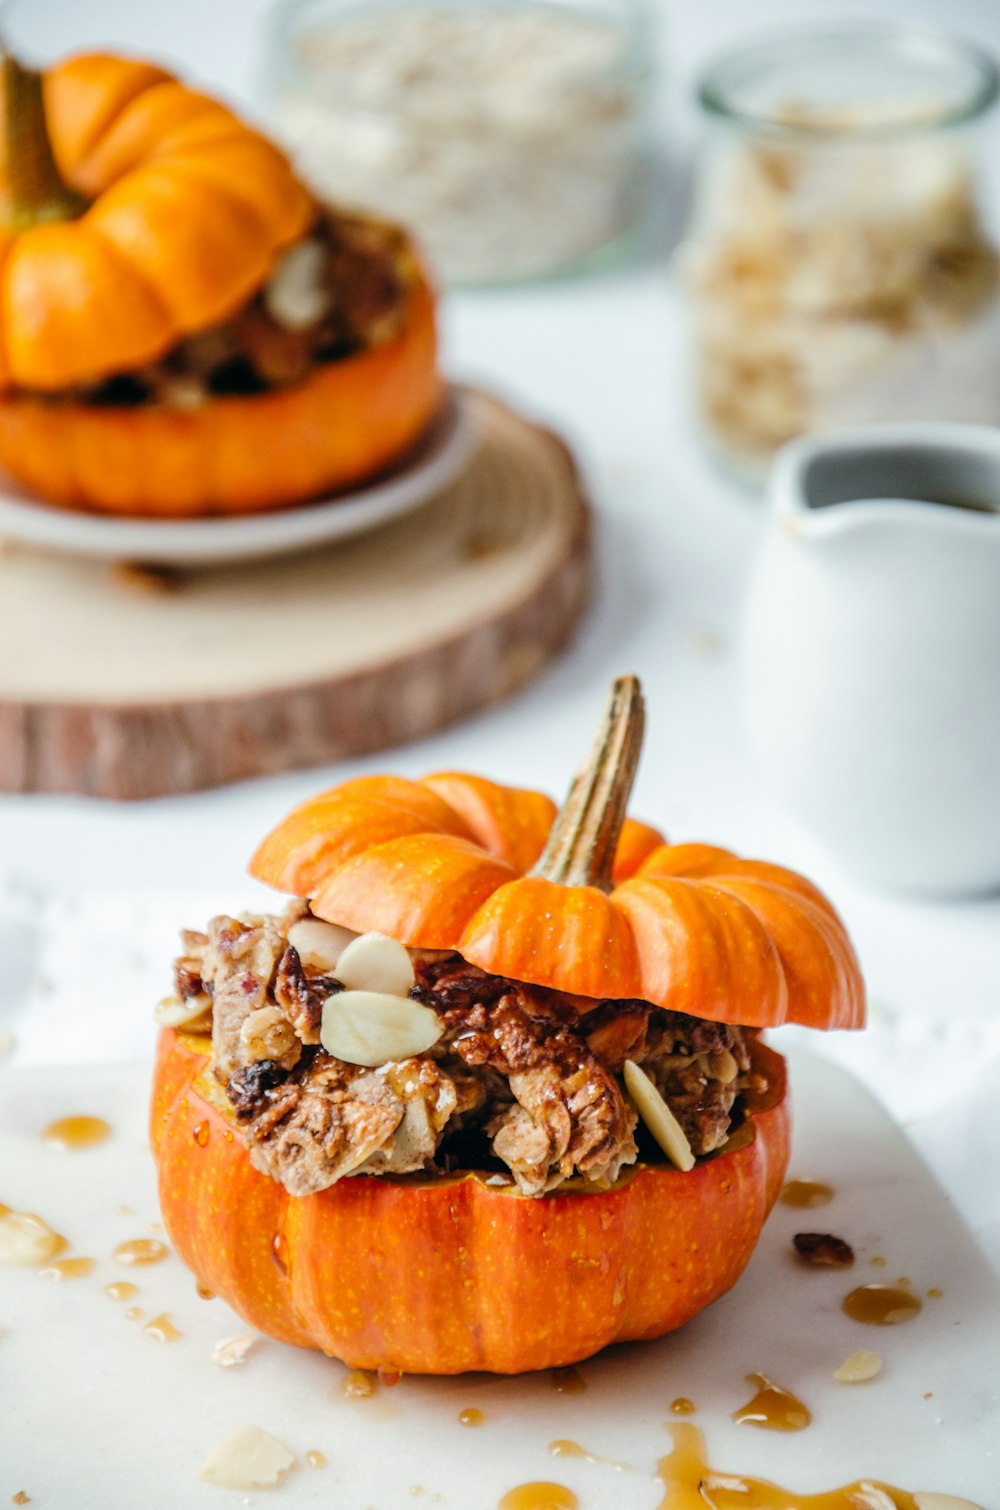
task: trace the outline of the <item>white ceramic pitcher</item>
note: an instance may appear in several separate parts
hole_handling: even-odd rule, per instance
[[[1000,887],[1000,431],[974,425],[924,424],[870,427],[792,444],[780,455],[772,473],[770,514],[747,605],[744,650],[746,708],[752,744],[792,809],[848,865],[875,882],[932,893],[976,892]]]

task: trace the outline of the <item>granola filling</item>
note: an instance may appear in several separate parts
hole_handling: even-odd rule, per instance
[[[487,974],[451,952],[410,950],[416,980],[409,997],[436,1012],[443,1030],[435,1046],[421,1055],[368,1068],[336,1058],[319,1043],[324,1002],[344,989],[334,975],[305,962],[288,939],[289,928],[310,916],[304,904],[293,904],[283,917],[216,917],[205,933],[186,932],[174,982],[179,999],[206,1009],[194,1028],[212,1032],[212,1071],[228,1095],[256,1167],[299,1196],[317,1193],[347,1175],[397,1175],[475,1169],[501,1185],[513,1180],[524,1195],[539,1196],[574,1177],[590,1188],[604,1188],[634,1161],[663,1162],[663,1156],[637,1116],[622,1084],[626,1059],[639,1065],[658,1090],[697,1158],[720,1150],[744,1116],[743,1093],[763,1088],[749,1057],[751,1031],[670,1012],[639,1000],[590,1000]]]
[[[307,235],[283,253],[266,283],[246,305],[224,322],[183,340],[158,361],[69,390],[61,397],[109,408],[157,404],[188,411],[217,396],[258,394],[299,382],[318,366],[335,362],[392,339],[402,327],[408,294],[419,274],[416,259],[405,234],[391,223],[324,207]]]

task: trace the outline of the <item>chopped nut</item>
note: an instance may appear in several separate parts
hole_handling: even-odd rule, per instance
[[[301,1052],[301,1044],[291,1025],[278,1008],[273,1006],[264,1006],[250,1013],[241,1025],[240,1041],[255,1061],[275,1061],[290,1070],[298,1060]]]
[[[292,925],[287,934],[288,943],[296,950],[302,963],[322,971],[333,971],[336,967],[340,956],[357,935],[348,929],[315,919],[304,919]]]
[[[689,1142],[678,1121],[648,1076],[632,1059],[626,1059],[624,1067],[624,1078],[629,1095],[646,1126],[669,1159],[679,1170],[688,1171],[694,1166],[694,1158]]]
[[[336,977],[346,989],[403,997],[407,996],[415,981],[413,966],[406,948],[396,940],[377,932],[362,934],[346,947],[337,962]]]
[[[18,1505],[22,1505],[30,1503],[30,1496],[24,1490],[20,1490],[12,1496],[12,1503]]]
[[[727,1085],[732,1083],[736,1078],[739,1072],[739,1067],[733,1054],[727,1049],[722,1049],[719,1053],[711,1055],[709,1059],[710,1075],[722,1083]]]
[[[330,1054],[350,1064],[374,1067],[419,1056],[433,1046],[443,1034],[444,1026],[433,1009],[403,997],[367,991],[347,990],[328,998],[322,1010],[321,1046]]]
[[[223,1487],[244,1490],[264,1489],[276,1486],[284,1475],[295,1465],[295,1457],[283,1443],[262,1428],[251,1426],[233,1432],[209,1454],[199,1474],[203,1481]]]
[[[169,996],[162,999],[154,1010],[154,1021],[158,1026],[168,1028],[181,1028],[189,1032],[211,1032],[213,998],[205,991],[190,997]]]
[[[793,1244],[799,1256],[811,1265],[831,1267],[851,1267],[856,1259],[853,1250],[847,1242],[840,1238],[831,1234],[811,1233],[798,1233],[793,1238]]]
[[[221,1367],[227,1368],[240,1365],[244,1362],[249,1352],[260,1339],[253,1333],[244,1333],[221,1339],[216,1345],[211,1355],[211,1361]]]
[[[866,1382],[874,1378],[882,1371],[883,1359],[877,1352],[860,1348],[850,1355],[833,1373],[833,1378],[838,1382],[851,1384]]]

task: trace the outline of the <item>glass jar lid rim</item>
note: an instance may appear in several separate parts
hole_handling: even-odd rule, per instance
[[[701,74],[696,93],[703,111],[718,121],[777,138],[819,141],[823,140],[897,137],[961,125],[983,115],[1000,96],[1000,68],[989,52],[970,40],[934,27],[905,23],[863,22],[782,28],[758,34],[719,53]],[[964,68],[970,80],[965,92],[917,115],[902,109],[898,116],[846,124],[794,118],[772,110],[742,107],[735,95],[743,72],[758,65],[770,66],[795,48],[810,62],[837,48],[878,47],[904,60],[936,56]]]

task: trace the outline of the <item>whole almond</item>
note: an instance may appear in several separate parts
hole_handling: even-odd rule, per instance
[[[323,1007],[320,1039],[323,1047],[330,1054],[348,1063],[371,1068],[417,1056],[431,1048],[442,1035],[444,1027],[433,1010],[404,997],[367,991],[346,990],[328,998]]]

